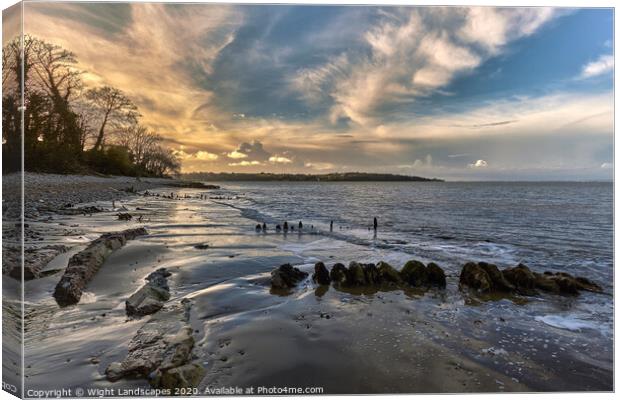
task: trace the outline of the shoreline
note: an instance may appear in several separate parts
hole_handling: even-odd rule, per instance
[[[525,307],[510,300],[473,304],[463,303],[463,296],[456,288],[454,275],[448,274],[449,290],[413,294],[397,291],[363,294],[351,294],[332,289],[318,296],[308,280],[287,297],[270,294],[268,277],[271,270],[287,261],[311,273],[313,256],[331,264],[353,258],[363,263],[375,256],[369,248],[315,235],[255,234],[253,221],[236,210],[212,200],[178,197],[173,200],[163,197],[171,191],[160,186],[161,197],[135,196],[127,192],[108,191],[122,197],[118,204],[136,217],[143,214],[149,219],[143,224],[118,220],[113,209],[90,215],[51,215],[49,220],[29,227],[40,232],[44,244],[69,243],[71,248],[51,261],[45,270],[63,270],[69,257],[101,234],[144,225],[150,234],[113,253],[88,287],[84,300],[74,307],[58,308],[50,293],[60,278],[59,272],[25,283],[30,297],[27,344],[34,386],[43,388],[63,379],[58,375],[78,367],[83,370],[72,384],[89,387],[94,376],[104,376],[107,365],[122,359],[127,343],[149,318],[128,321],[121,303],[143,285],[143,278],[161,266],[170,271],[171,306],[186,297],[193,303],[190,320],[196,341],[195,356],[206,365],[206,377],[200,385],[201,391],[208,385],[280,385],[325,386],[327,393],[495,392],[552,391],[562,388],[609,388],[605,378],[606,362],[583,359],[573,351],[583,344],[577,332],[548,329],[535,332],[516,315],[509,319],[502,310]],[[105,387],[144,386],[144,380],[111,382],[98,380]],[[593,368],[578,379],[570,378],[572,369]],[[197,195],[196,189],[173,189],[178,194]],[[58,353],[66,362],[54,373]],[[59,330],[51,332],[43,328],[52,320]],[[84,341],[84,347],[75,349],[75,341]],[[486,308],[490,310],[487,318],[479,318]],[[99,331],[102,335],[95,341],[89,338]],[[89,359],[96,359],[98,363],[84,366]],[[90,192],[98,196],[96,184]],[[313,245],[321,240],[326,247]],[[367,376],[363,382],[355,376]]]

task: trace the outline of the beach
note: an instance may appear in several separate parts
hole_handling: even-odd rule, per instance
[[[205,372],[190,394],[204,394],[218,388],[319,388],[325,393],[425,393],[613,390],[612,286],[605,242],[583,251],[595,260],[580,271],[603,286],[604,293],[583,293],[578,297],[541,294],[533,297],[507,296],[488,300],[459,289],[459,272],[464,260],[492,261],[505,268],[522,261],[534,268],[558,270],[565,263],[563,249],[549,250],[549,256],[531,244],[499,238],[491,243],[474,236],[490,226],[492,218],[477,206],[462,212],[452,205],[443,230],[438,227],[440,214],[436,209],[429,211],[437,217],[435,225],[426,224],[435,239],[419,239],[417,227],[401,211],[398,223],[386,213],[379,216],[379,231],[367,229],[372,220],[353,188],[338,183],[325,187],[310,183],[266,185],[221,182],[222,189],[164,188],[161,181],[124,178],[33,177],[56,184],[33,185],[31,197],[27,196],[27,229],[37,233],[26,237],[26,247],[62,246],[66,249],[54,256],[40,271],[40,277],[25,282],[25,366],[28,390],[51,390],[61,388],[126,389],[151,387],[146,379],[127,377],[111,382],[105,374],[109,366],[126,358],[131,340],[150,317],[127,318],[124,301],[143,285],[145,276],[162,267],[169,272],[170,297],[163,310],[188,300],[188,317],[193,343],[191,358]],[[447,288],[357,291],[317,286],[309,276],[286,294],[271,290],[270,271],[287,262],[310,274],[319,260],[326,264],[385,261],[399,269],[411,258],[437,262],[446,272]],[[69,259],[102,234],[143,227],[149,232],[113,252],[88,284],[78,304],[60,308],[52,295]],[[417,183],[414,189],[422,193],[464,189],[441,183]],[[98,212],[73,214],[52,212],[54,208],[64,208],[64,203],[73,203],[71,208],[96,207]],[[303,231],[275,232],[275,224],[287,219],[292,226],[304,219]],[[407,186],[375,184],[384,193],[396,192],[408,200]],[[333,212],[335,231],[329,232],[329,218],[316,209],[330,210],[339,203],[348,202]],[[568,240],[553,233],[531,231],[558,243]],[[536,196],[539,189],[529,187],[540,211],[549,205]],[[505,221],[519,238],[518,218]],[[580,245],[575,241],[571,257],[580,260]],[[450,227],[467,226],[470,238]],[[255,231],[255,224],[266,222],[267,232]],[[419,210],[416,223],[425,225],[425,213]],[[608,191],[608,187],[588,186],[588,191]],[[119,220],[118,213],[130,213],[132,220]],[[5,292],[16,282],[4,277]],[[413,227],[411,236],[397,226]],[[559,185],[564,194],[574,188]],[[389,211],[388,205],[379,203],[375,206]],[[601,233],[593,230],[591,242]],[[516,209],[525,212],[525,206],[516,204]],[[484,221],[484,229],[473,222]]]

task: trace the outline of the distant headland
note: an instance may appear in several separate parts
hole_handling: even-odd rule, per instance
[[[296,174],[274,173],[226,173],[196,172],[194,173],[186,173],[181,175],[182,179],[198,181],[298,181],[303,182],[314,181],[337,182],[385,181],[395,182],[396,181],[419,182],[443,182],[443,180],[435,178],[427,178],[416,176],[376,173],[351,172],[339,173],[317,174]]]

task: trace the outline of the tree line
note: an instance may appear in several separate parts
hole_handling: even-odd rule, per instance
[[[25,35],[22,39],[16,38],[5,45],[2,50],[2,114],[3,166],[4,172],[20,171],[21,167],[21,123],[22,119],[21,96],[23,91],[23,131],[24,167],[28,171],[64,173],[82,173],[97,172],[107,174],[138,176],[164,176],[179,173],[180,162],[171,150],[163,146],[163,138],[140,123],[140,114],[136,105],[120,90],[111,86],[87,87],[81,79],[84,72],[78,69],[75,54],[57,45],[46,42],[33,36]]]
[[[229,173],[223,172],[219,173],[207,172],[194,172],[181,174],[183,179],[198,181],[286,181],[313,182],[317,181],[328,182],[371,182],[375,181],[414,182],[443,182],[443,180],[434,178],[427,178],[415,176],[380,173],[350,172],[318,174],[299,174],[277,173]]]

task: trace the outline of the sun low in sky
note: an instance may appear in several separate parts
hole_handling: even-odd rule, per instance
[[[613,169],[613,9],[598,9],[320,6],[270,6],[183,4],[24,3],[24,31],[76,53],[86,86],[112,85],[122,90],[140,109],[142,123],[160,133],[182,161],[183,171],[290,172],[319,173],[345,171],[386,172],[456,179],[612,179]]]

